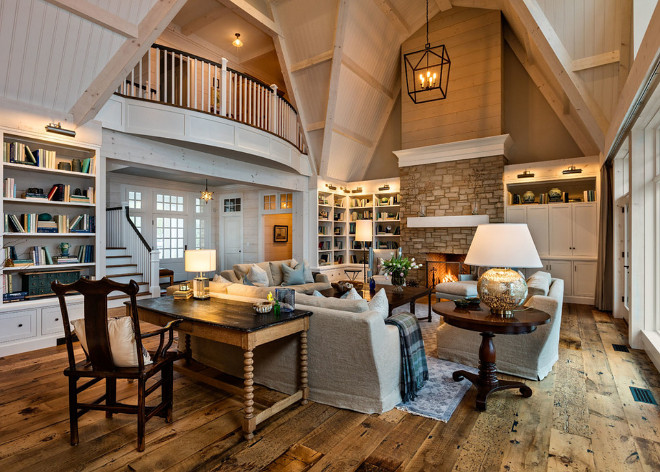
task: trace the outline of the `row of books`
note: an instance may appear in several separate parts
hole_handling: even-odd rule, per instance
[[[48,194],[35,192],[22,191],[22,198],[29,200],[58,201],[62,202],[95,203],[94,187],[89,187],[80,193],[71,194],[71,190],[70,185],[56,184],[51,187]],[[17,198],[17,190],[14,178],[4,178],[3,195],[8,198]]]
[[[318,249],[322,251],[329,250],[330,250],[330,241],[320,241],[318,244]]]
[[[75,216],[71,222],[68,215],[53,215],[51,220],[39,220],[39,214],[33,213],[20,215],[8,214],[4,214],[4,232],[25,233],[93,233],[95,229],[95,217],[87,214]]]
[[[400,247],[399,246],[398,242],[394,241],[376,241],[375,245],[375,249],[397,249]]]
[[[319,225],[318,228],[318,234],[321,235],[329,235],[329,226],[323,225]]]
[[[9,294],[13,292],[21,290],[22,286],[22,276],[18,274],[9,273],[7,274],[3,274],[2,278],[3,290],[3,294]]]
[[[337,264],[343,264],[344,258],[344,256],[340,254],[341,255],[335,255],[334,259],[334,263]]]
[[[329,259],[330,261],[330,255],[328,254],[320,254],[319,257],[318,262],[319,260],[319,266],[329,265],[330,264]]]
[[[334,244],[334,249],[337,250],[343,250],[343,242],[340,240],[336,240]]]
[[[596,201],[596,195],[595,190],[585,190],[583,193],[583,197],[585,202],[592,202]]]
[[[377,206],[384,206],[399,205],[400,199],[400,194],[398,194],[388,197],[387,196],[379,197],[377,201]]]
[[[350,220],[353,221],[368,219],[371,219],[373,216],[373,211],[369,210],[365,210],[360,212],[354,211],[350,213]]]
[[[318,198],[318,204],[320,205],[324,205],[329,206],[330,204],[329,200],[326,196],[322,195],[319,195]]]
[[[399,220],[399,213],[397,212],[377,212],[376,216],[378,221],[395,220]]]
[[[368,207],[372,206],[372,202],[371,198],[367,197],[368,198],[352,198],[350,202],[350,206],[353,207],[359,208],[360,207]]]
[[[351,243],[351,249],[358,250],[369,249],[367,248],[371,247],[371,242],[365,242],[352,240]]]
[[[57,156],[55,151],[40,149],[41,148],[32,150],[29,146],[18,142],[4,142],[3,157],[4,162],[16,163],[51,169],[57,169],[58,165]],[[80,161],[80,170],[73,169],[75,171],[88,174],[95,174],[95,158],[85,158]],[[69,162],[68,160],[60,158],[60,162]]]
[[[538,197],[538,203],[536,200],[532,201],[524,201],[521,195],[509,193],[508,196],[508,205],[531,204],[565,203],[574,202],[596,202],[596,195],[594,190],[585,190],[582,197],[571,197],[568,192],[562,192],[560,197],[550,198],[547,193],[541,193]]]
[[[16,196],[16,188],[15,179],[13,178],[5,178],[3,184],[3,196],[6,197],[11,198],[15,198]]]
[[[77,256],[72,255],[64,256],[52,256],[48,247],[44,246],[30,246],[29,253],[32,257],[28,259],[17,259],[15,250],[8,252],[15,257],[4,258],[10,260],[6,264],[13,267],[29,267],[35,265],[52,265],[65,264],[88,263],[94,262],[94,245],[80,245],[77,252]]]
[[[378,224],[376,228],[376,235],[388,235],[386,234],[400,235],[400,226],[397,226],[393,229],[390,227],[382,225]]]
[[[364,256],[362,255],[356,254],[352,254],[351,256],[350,254],[350,259],[351,263],[356,264],[363,264],[364,260]]]

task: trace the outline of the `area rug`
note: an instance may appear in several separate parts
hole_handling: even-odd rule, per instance
[[[457,370],[463,370],[476,373],[479,369],[437,358],[436,332],[440,319],[438,315],[433,314],[433,319],[430,323],[425,320],[419,322],[424,340],[429,372],[429,379],[416,398],[411,402],[399,404],[396,408],[403,411],[441,421],[448,422],[456,408],[472,384],[466,380],[455,382],[452,377],[452,373]],[[419,317],[428,314],[428,305],[416,304],[416,312]],[[408,311],[408,307],[395,309],[393,312]]]

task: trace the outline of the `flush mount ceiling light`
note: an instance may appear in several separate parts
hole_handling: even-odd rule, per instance
[[[428,0],[426,0],[426,43],[424,49],[409,53],[404,55],[404,61],[406,72],[406,81],[408,93],[413,102],[417,104],[445,99],[447,95],[448,80],[451,63],[445,45],[431,47],[429,40]]]
[[[208,181],[206,178],[206,183],[205,190],[201,190],[201,198],[207,205],[209,201],[213,199],[213,192],[208,190]]]
[[[562,174],[575,174],[582,173],[582,169],[578,168],[576,168],[573,164],[566,169],[562,171]]]
[[[517,175],[517,178],[532,178],[536,175],[530,171],[526,170],[522,173]]]
[[[60,121],[56,124],[54,123],[49,123],[49,124],[45,126],[46,131],[63,135],[71,137],[75,137],[77,133],[73,130],[62,128]]]
[[[232,43],[235,47],[239,48],[243,46],[243,43],[240,38],[240,33],[235,33],[235,39]]]

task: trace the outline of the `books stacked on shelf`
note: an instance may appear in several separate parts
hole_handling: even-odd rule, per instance
[[[583,193],[584,202],[595,202],[596,200],[595,190],[585,190]]]
[[[318,249],[321,251],[325,251],[330,250],[330,241],[319,241],[318,245]]]
[[[68,227],[68,231],[74,233],[94,233],[94,225],[95,217],[87,214],[82,214],[74,218],[74,219]]]
[[[15,248],[15,246],[7,246],[3,248],[4,255],[3,260],[4,261],[6,265],[6,261],[9,259],[11,261],[17,259],[17,254]]]
[[[354,250],[362,250],[367,249],[371,246],[371,242],[367,242],[357,241],[353,240],[352,242],[351,240],[351,248]]]
[[[8,274],[3,274],[2,279],[2,284],[3,294],[12,293],[18,291],[22,288],[22,277],[18,274],[14,274],[10,273]]]
[[[343,248],[343,241],[339,240],[336,240],[334,243],[334,249],[337,250],[342,250]]]
[[[57,233],[58,229],[57,222],[53,220],[44,221],[46,220],[37,221],[37,233]]]
[[[40,149],[31,150],[30,146],[17,142],[5,142],[3,149],[3,162],[15,163],[50,169],[57,169],[58,165],[57,156],[55,151]],[[80,161],[80,171],[75,170],[73,171],[88,174],[95,174],[95,158],[85,158]],[[73,165],[73,161],[69,161],[66,159],[60,159],[60,162],[69,162],[74,169],[78,167]]]
[[[397,249],[400,247],[399,246],[398,242],[394,241],[380,241],[376,242],[376,249]]]
[[[193,296],[193,292],[192,288],[187,290],[176,290],[173,294],[173,298],[176,300],[185,300],[190,298]]]
[[[27,293],[26,291],[19,291],[17,292],[13,292],[3,293],[3,303],[8,303],[22,301],[26,299]]]
[[[328,236],[329,234],[329,226],[325,225],[319,225],[318,228],[318,234],[322,236]]]
[[[34,265],[34,261],[31,259],[16,259],[12,260],[12,266],[15,267],[28,267]]]
[[[541,193],[539,196],[539,204],[547,204],[549,201],[547,193]]]
[[[46,247],[33,246],[31,250],[32,259],[35,265],[53,265],[53,258],[52,258],[48,248]]]
[[[329,265],[329,254],[322,254],[320,255],[319,256],[319,265],[321,266],[325,265]]]
[[[75,264],[79,262],[78,258],[77,257],[69,256],[55,256],[54,259],[54,263],[57,264]]]
[[[343,208],[345,205],[345,199],[343,198],[339,199],[336,199],[335,202],[335,206]]]
[[[364,210],[362,211],[352,211],[350,214],[350,220],[353,221],[361,220],[366,219],[371,219],[374,213],[370,210]]]
[[[365,198],[352,198],[351,201],[351,207],[357,208],[368,207],[372,206],[371,199],[372,198],[367,197]]]
[[[351,263],[356,264],[363,264],[364,260],[364,259],[363,255],[353,254],[350,257],[350,259]]]
[[[349,235],[355,235],[356,229],[356,224],[354,223],[349,223]]]
[[[343,264],[344,256],[342,255],[335,255],[334,259],[334,263],[337,264]]]
[[[83,263],[90,263],[94,262],[94,245],[80,245],[78,252],[78,262]]]
[[[16,196],[16,186],[15,182],[13,178],[5,178],[4,181],[3,192],[3,196],[9,198],[15,198]]]
[[[400,194],[395,194],[397,195],[389,196],[382,196],[378,198],[377,202],[378,202],[377,206],[386,206],[399,205],[400,199]]]
[[[397,212],[378,212],[377,215],[377,220],[381,221],[394,220],[399,220],[399,213]]]
[[[22,197],[23,199],[30,200],[44,201],[48,201],[47,196],[40,190],[42,189],[29,189],[34,191],[29,191],[23,192]]]
[[[343,212],[339,211],[335,211],[334,214],[334,221],[337,222],[342,220]]]

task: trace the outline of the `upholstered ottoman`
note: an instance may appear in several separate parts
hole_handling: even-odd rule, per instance
[[[465,280],[467,281],[446,282],[440,283],[435,286],[435,290],[437,299],[441,299],[454,300],[473,297],[478,297],[477,288],[477,281],[471,280]]]

